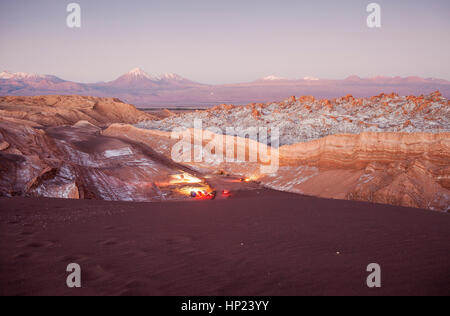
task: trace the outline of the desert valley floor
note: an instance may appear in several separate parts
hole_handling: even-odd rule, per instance
[[[0,226],[0,295],[448,295],[450,291],[450,217],[443,213],[349,201],[327,200],[267,190],[240,191],[233,199],[203,202],[131,203],[101,201],[15,198],[1,199]],[[66,266],[74,261],[82,266],[82,289],[68,289],[66,285]],[[382,289],[370,289],[366,286],[367,266],[371,263],[378,263],[382,268]]]

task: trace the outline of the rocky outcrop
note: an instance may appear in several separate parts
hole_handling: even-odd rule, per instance
[[[199,111],[188,114],[173,114],[160,121],[151,121],[135,126],[123,123],[128,121],[135,122],[148,116],[115,100],[77,97],[36,99],[24,98],[19,105],[0,97],[3,108],[10,116],[0,116],[0,196],[35,196],[132,201],[153,201],[173,198],[173,189],[165,191],[157,183],[167,183],[173,173],[187,172],[203,179],[215,174],[227,174],[252,179],[274,189],[328,198],[356,200],[445,211],[450,211],[450,119],[448,104],[439,93],[415,98],[384,94],[368,99],[357,99],[350,95],[336,100],[317,100],[313,97],[291,98],[278,104],[252,104],[246,107],[222,106],[206,111]],[[259,143],[252,137],[225,135],[219,129],[215,134],[205,129],[211,126],[221,127],[241,125],[260,127],[279,127],[285,143],[277,149]],[[279,154],[279,169],[266,173],[262,172],[261,166],[267,166],[274,162],[262,158],[274,159]],[[189,119],[203,119],[204,130],[192,128]],[[194,144],[193,135],[202,135],[203,142]],[[335,133],[344,127],[350,127],[350,133]],[[204,158],[196,161],[200,147]],[[229,148],[235,149],[232,157],[226,154]],[[13,114],[24,108],[23,116]],[[81,116],[83,120],[67,125]],[[182,133],[176,135],[170,132],[175,129]],[[291,143],[296,138],[306,141]],[[80,102],[76,107],[69,102]],[[142,126],[154,126],[143,130]]]
[[[383,94],[370,98],[356,98],[351,95],[331,100],[318,100],[310,96],[296,98],[292,97],[282,102],[271,102],[263,105],[251,104],[244,106],[222,106],[204,111],[184,113],[158,121],[153,120],[141,123],[137,126],[148,129],[171,130],[177,127],[194,128],[194,120],[203,120],[203,128],[219,127],[226,133],[226,127],[237,127],[244,129],[256,127],[261,128],[277,128],[280,133],[280,145],[289,145],[306,142],[323,138],[327,136],[341,134],[359,134],[367,132],[416,133],[437,133],[450,132],[450,110],[449,101],[441,96],[440,92],[436,92],[427,96],[413,97],[400,96],[396,94]]]
[[[8,148],[9,148],[9,144],[6,142],[1,142],[0,145],[0,151],[2,151]]]
[[[2,134],[0,134],[0,151],[7,150],[5,149],[9,148],[9,143],[7,143],[6,140],[5,142]]]
[[[99,128],[87,122],[78,122],[74,126],[52,127],[45,127],[32,122],[8,118],[0,118],[0,132],[10,145],[7,149],[0,151],[0,197],[20,196],[25,197],[42,197],[76,199],[95,199],[119,201],[156,201],[188,198],[175,192],[176,185],[169,190],[157,187],[159,182],[167,182],[170,176],[184,172],[183,168],[145,146],[136,142],[129,142],[116,138],[99,135]]]
[[[33,181],[40,175],[42,171],[52,166],[55,161],[50,158],[55,155],[51,149],[52,145],[52,141],[47,137],[43,131],[38,128],[42,127],[31,122],[7,118],[0,118],[0,132],[3,136],[4,141],[9,144],[8,148],[0,151],[0,195],[5,196],[11,196],[20,195],[25,191],[32,186]]]
[[[354,200],[368,201],[378,203],[405,206],[435,210],[446,211],[450,211],[450,193],[449,188],[442,185],[434,173],[436,166],[426,166],[421,160],[414,160],[407,163],[402,163],[398,162],[383,166],[379,166],[376,171],[366,170],[362,176],[363,181],[359,181],[347,194],[346,198]]]
[[[0,116],[31,121],[47,127],[52,126],[72,125],[83,120],[97,126],[104,126],[117,122],[133,124],[144,121],[155,119],[153,116],[138,110],[133,106],[112,98],[100,98],[76,96],[41,96],[37,97],[0,97]]]

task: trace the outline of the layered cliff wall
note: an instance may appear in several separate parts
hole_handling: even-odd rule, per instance
[[[280,154],[283,164],[290,165],[296,165],[300,164],[336,167],[341,168],[363,168],[369,163],[376,161],[380,163],[390,163],[394,161],[399,161],[415,159],[420,159],[441,166],[450,166],[450,133],[433,134],[429,133],[385,133],[365,132],[357,135],[333,135],[305,143],[284,146],[280,148]]]

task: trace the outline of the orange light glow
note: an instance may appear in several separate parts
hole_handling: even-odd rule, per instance
[[[176,192],[183,195],[187,196],[191,196],[192,191],[193,192],[197,193],[198,192],[208,192],[208,193],[212,191],[210,187],[205,185],[203,186],[198,186],[194,187],[188,186],[177,189],[174,191]]]
[[[171,185],[184,184],[198,184],[203,182],[202,180],[191,175],[187,173],[183,173],[183,174],[172,175],[171,178],[170,183]]]
[[[253,182],[258,180],[258,177],[256,176],[252,176],[248,177],[242,178],[238,181],[240,182],[244,182],[248,183]]]

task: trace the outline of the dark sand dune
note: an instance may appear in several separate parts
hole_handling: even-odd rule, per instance
[[[270,191],[254,190],[236,193],[232,199],[206,202],[136,203],[13,198],[0,200],[0,295],[213,295],[438,295],[450,295],[450,214],[346,201],[325,200]],[[66,266],[74,261],[82,266],[82,289],[66,289]],[[367,265],[374,262],[381,265],[383,288],[374,290],[366,287]]]

